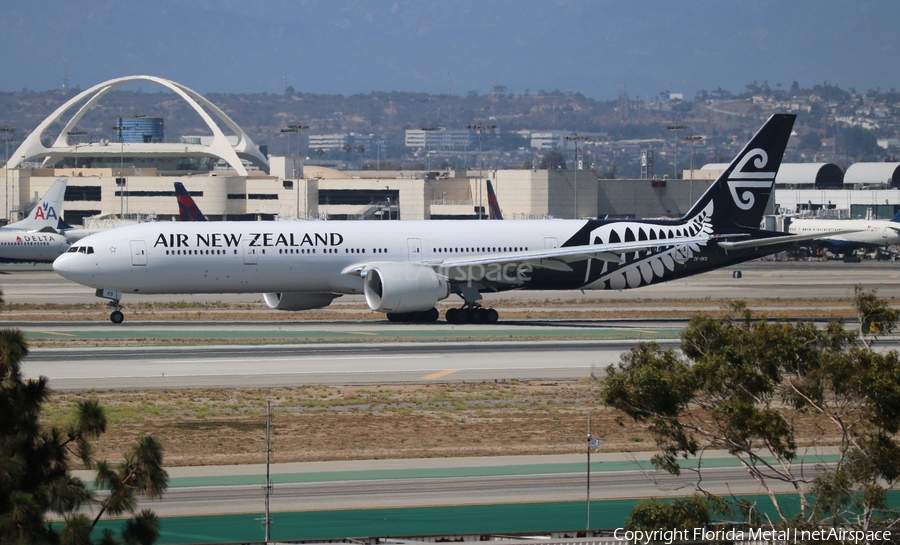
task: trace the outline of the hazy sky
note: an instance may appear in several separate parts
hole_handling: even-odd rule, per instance
[[[139,73],[172,79],[202,93],[283,92],[286,83],[301,92],[350,94],[377,91],[414,91],[463,95],[473,91],[485,94],[498,84],[515,93],[560,90],[605,99],[622,92],[648,99],[666,90],[691,96],[700,89],[722,88],[738,92],[754,80],[788,88],[795,79],[805,88],[824,81],[862,90],[900,88],[900,2],[894,0],[391,0],[55,0],[32,2],[0,0],[0,51],[4,56],[0,91],[61,88],[67,70],[70,85],[86,88],[108,79]]]

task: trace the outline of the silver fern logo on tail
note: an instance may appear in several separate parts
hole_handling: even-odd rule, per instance
[[[733,199],[736,206],[742,210],[750,210],[756,202],[755,194],[750,189],[765,189],[770,188],[775,179],[776,171],[761,171],[768,165],[768,155],[764,150],[757,148],[750,151],[742,158],[728,178],[727,183]],[[743,170],[753,160],[753,167],[760,170],[750,172]]]
[[[591,269],[593,260],[589,260],[585,278],[586,289],[629,289],[651,284],[664,278],[667,271],[674,271],[676,266],[683,265],[699,253],[706,242],[666,246],[625,255],[622,264],[612,265],[606,261],[602,262],[599,278],[591,282]],[[711,200],[704,209],[681,225],[666,225],[644,224],[633,222],[617,222],[605,225],[591,232],[591,239],[594,244],[602,244],[610,241],[614,232],[618,240],[628,240],[630,232],[637,235],[639,240],[657,240],[664,241],[675,238],[684,237],[710,236],[714,231],[711,222],[714,206]]]

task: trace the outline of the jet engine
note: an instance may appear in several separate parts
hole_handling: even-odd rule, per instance
[[[371,309],[380,312],[401,313],[431,310],[437,302],[448,297],[450,288],[446,279],[436,273],[429,267],[411,264],[396,264],[391,263],[376,265],[366,271],[364,286],[364,292],[367,303]]]
[[[266,303],[270,308],[279,310],[292,311],[304,310],[327,307],[336,298],[341,296],[339,294],[323,293],[285,292],[287,293],[264,293],[263,296]]]

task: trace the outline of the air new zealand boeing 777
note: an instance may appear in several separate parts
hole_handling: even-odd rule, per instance
[[[747,261],[791,247],[795,242],[814,237],[763,230],[759,227],[796,116],[782,113],[771,117],[683,218],[672,220],[393,221],[211,222],[149,223],[113,229],[84,238],[54,262],[54,269],[64,277],[96,289],[98,296],[111,299],[113,323],[123,322],[120,301],[125,294],[228,293],[261,293],[271,309],[300,310],[325,307],[342,294],[364,294],[368,306],[395,321],[437,321],[436,303],[455,294],[461,299],[460,307],[447,310],[446,319],[450,323],[496,322],[499,313],[480,305],[481,293],[511,290],[630,289],[672,280]]]

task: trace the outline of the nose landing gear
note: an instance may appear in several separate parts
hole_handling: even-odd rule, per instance
[[[110,300],[107,305],[114,308],[110,315],[110,321],[114,324],[121,324],[124,320],[124,315],[120,309],[120,301],[122,293],[118,291],[106,289],[97,289],[96,296]]]

